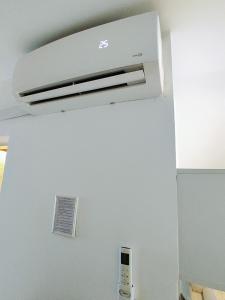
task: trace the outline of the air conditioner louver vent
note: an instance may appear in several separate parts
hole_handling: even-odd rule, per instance
[[[80,96],[89,93],[97,92],[108,89],[112,89],[134,85],[144,83],[146,82],[144,72],[143,65],[135,65],[135,66],[127,68],[126,67],[119,70],[112,70],[95,75],[91,75],[85,78],[72,79],[63,83],[56,83],[50,86],[42,87],[32,90],[20,92],[19,95],[22,101],[31,105],[39,104],[42,102],[57,100],[68,97],[74,96]]]
[[[66,197],[56,196],[54,220],[53,225],[53,233],[59,234],[71,237],[74,237],[75,235],[76,220],[76,216],[78,200],[77,198],[72,198]]]

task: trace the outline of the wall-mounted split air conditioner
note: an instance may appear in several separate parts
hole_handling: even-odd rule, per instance
[[[161,38],[159,20],[157,13],[146,13],[138,16],[131,17],[106,24],[77,33],[51,43],[28,54],[18,62],[15,70],[13,84],[14,92],[19,102],[24,104],[28,113],[35,114],[43,114],[70,110],[118,102],[151,98],[161,96],[163,84],[163,74],[161,52]]]

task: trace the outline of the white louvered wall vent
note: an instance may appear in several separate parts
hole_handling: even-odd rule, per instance
[[[58,196],[56,196],[55,203],[55,209],[53,225],[53,233],[63,235],[69,237],[73,237],[75,236],[76,228],[77,208],[78,204],[78,198],[74,197],[74,198],[70,197]]]

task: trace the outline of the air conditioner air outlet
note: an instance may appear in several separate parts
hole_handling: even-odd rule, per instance
[[[37,101],[28,104],[31,106],[33,106],[46,103],[48,102],[57,101],[59,100],[72,98],[84,95],[93,94],[93,93],[102,92],[104,91],[117,89],[122,87],[126,87],[129,85],[125,84],[121,84],[116,86],[110,87],[101,88],[94,90],[93,90],[71,94],[65,96],[61,96],[48,99],[45,99]]]
[[[52,84],[50,84],[33,89],[21,92],[19,94],[20,97],[24,97],[40,93],[47,91],[54,90],[60,88],[72,86],[76,84],[78,84],[95,80],[98,80],[103,78],[107,78],[113,76],[121,75],[122,74],[140,70],[143,70],[143,64],[139,64],[139,65],[128,66],[120,68],[113,69],[97,73],[70,79],[62,81]]]
[[[76,79],[71,80],[71,82],[63,85],[59,84],[55,84],[50,87],[46,88],[41,87],[41,88],[31,91],[19,93],[22,101],[28,104],[33,105],[37,102],[37,103],[55,100],[60,99],[67,97],[76,96],[108,89],[113,89],[118,87],[129,86],[133,85],[142,84],[146,82],[143,66],[136,66],[132,69],[130,68],[126,69],[124,68],[119,71],[107,73],[103,73],[99,75],[97,80],[96,77],[90,76],[89,78],[76,80]]]

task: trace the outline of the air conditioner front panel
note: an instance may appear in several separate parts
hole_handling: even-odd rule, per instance
[[[63,81],[93,73],[97,73],[103,71],[146,62],[153,62],[158,60],[158,16],[154,13],[143,14],[109,23],[80,32],[56,41],[34,51],[28,54],[21,60],[17,64],[14,76],[14,89],[17,95],[24,91],[29,90],[57,82]]]

